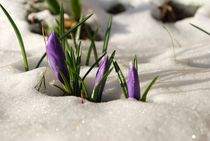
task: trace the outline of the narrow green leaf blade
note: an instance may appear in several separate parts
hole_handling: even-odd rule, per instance
[[[144,93],[143,94],[142,98],[141,99],[142,102],[146,102],[147,96],[148,93],[157,80],[159,77],[160,76],[156,76],[151,82],[148,86]]]
[[[210,35],[210,33],[203,29],[191,23],[190,24],[190,25],[205,33],[208,35]]]
[[[63,3],[60,8],[60,24],[59,22],[60,26],[59,36],[61,36],[65,33],[64,20],[64,14]],[[61,42],[62,44],[62,46],[65,50],[65,45],[66,39],[65,37]]]
[[[110,36],[111,32],[112,24],[112,17],[110,17],[106,31],[104,41],[102,53],[107,52],[109,41]]]
[[[95,31],[93,36],[90,36],[92,35],[88,32],[90,31],[87,31],[90,39],[91,41],[91,43],[87,54],[86,63],[87,67],[89,64],[89,62],[92,50],[93,48],[94,58],[95,56],[95,61],[99,60],[98,59],[97,48],[96,50],[95,40],[98,33],[98,29],[97,27],[96,31]],[[99,66],[99,64],[96,65]]]
[[[88,99],[89,99],[89,96],[86,85],[85,84],[81,77],[79,77],[80,81],[82,85],[82,89],[85,95],[85,98]]]
[[[28,61],[27,59],[27,55],[25,49],[24,43],[20,32],[17,26],[10,15],[4,7],[0,4],[0,6],[4,13],[8,19],[14,30],[16,34],[17,39],[18,39],[22,54],[24,65],[25,72],[26,71],[30,70],[29,69]]]
[[[60,90],[64,93],[68,93],[66,90],[55,84],[52,84],[52,85]]]
[[[86,80],[85,79],[87,76],[91,71],[100,61],[106,54],[106,52],[96,61],[86,73],[83,77],[82,80]]]
[[[45,52],[40,59],[37,64],[35,68],[38,68],[39,67],[41,63],[44,59],[46,56],[46,52]]]
[[[72,94],[73,90],[71,86],[63,73],[64,72],[59,71],[60,74],[64,82],[64,88],[68,94]]]
[[[76,40],[78,41],[80,38],[82,26],[81,24],[80,27],[79,25],[76,31]],[[79,22],[83,22],[81,21],[85,18],[82,16],[81,16]]]
[[[74,31],[81,25],[85,23],[93,14],[91,14],[85,18],[76,25],[69,30],[60,37],[60,40],[64,39],[67,35]]]
[[[113,63],[114,67],[119,79],[120,85],[123,91],[125,98],[128,98],[128,90],[127,83],[123,74],[117,62],[115,61],[113,61]]]
[[[113,62],[116,52],[115,50],[114,50],[111,55],[109,61],[109,68]]]

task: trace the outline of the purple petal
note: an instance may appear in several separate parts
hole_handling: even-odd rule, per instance
[[[47,48],[46,51],[48,58],[49,65],[50,65],[56,76],[63,84],[64,82],[59,72],[59,71],[63,73],[67,80],[69,80],[69,76],[66,63],[65,62],[65,54],[60,42],[60,41],[57,36],[55,32],[52,32],[49,37],[47,44]]]
[[[140,92],[139,79],[137,70],[134,66],[133,63],[130,67],[128,75],[128,83],[127,81],[128,89],[128,96],[129,98],[133,98],[139,100],[140,98]]]
[[[99,66],[98,71],[97,71],[94,83],[94,87],[93,91],[94,91],[96,87],[105,74],[109,69],[109,61],[108,56],[105,56],[102,61],[100,65]],[[97,96],[97,101],[100,102],[101,100],[102,95],[105,85],[106,81],[104,81],[104,82],[101,86],[99,92]]]

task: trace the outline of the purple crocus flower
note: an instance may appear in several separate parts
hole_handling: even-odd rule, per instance
[[[128,80],[127,84],[128,88],[128,96],[129,98],[133,98],[139,100],[140,98],[140,92],[139,79],[137,69],[133,66],[135,65],[131,64],[130,67],[128,74]]]
[[[108,56],[105,56],[102,60],[102,62],[101,62],[97,71],[94,83],[94,86],[93,93],[95,89],[98,84],[105,74],[109,69],[109,61]],[[103,84],[101,84],[100,89],[97,95],[97,102],[100,102],[101,100],[102,95],[105,85],[106,81],[105,80]]]
[[[66,78],[68,80],[69,80],[69,76],[66,63],[65,62],[65,54],[60,42],[60,41],[55,32],[52,32],[49,37],[48,39],[46,51],[48,58],[49,65],[50,65],[56,76],[60,81],[61,82],[64,84],[64,82],[59,72],[62,72]]]

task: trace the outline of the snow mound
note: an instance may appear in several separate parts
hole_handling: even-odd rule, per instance
[[[119,140],[134,141],[142,140],[149,141],[189,141],[193,140],[204,141],[210,140],[210,58],[210,41],[208,36],[189,25],[191,23],[198,25],[210,31],[209,1],[205,0],[206,5],[200,8],[194,17],[182,20],[173,24],[164,24],[154,19],[151,15],[151,6],[146,2],[139,2],[139,0],[125,1],[121,0],[122,3],[128,3],[134,6],[125,12],[113,17],[113,26],[109,54],[114,50],[118,51],[115,59],[119,61],[124,73],[127,75],[128,65],[135,53],[140,61],[140,67],[139,71],[142,90],[144,90],[149,81],[159,74],[160,78],[150,92],[147,104],[133,100],[126,100],[122,98],[116,74],[112,73],[107,82],[106,89],[103,96],[103,103],[96,104],[86,101],[82,104],[80,98],[67,96],[65,97],[59,96],[61,92],[47,84],[47,91],[44,93],[39,92],[34,88],[39,80],[42,73],[46,71],[47,83],[56,80],[51,70],[45,65],[37,69],[33,69],[39,58],[45,50],[43,39],[41,36],[31,33],[24,18],[25,12],[23,5],[23,0],[17,0],[13,1],[1,0],[1,4],[5,6],[15,20],[23,36],[25,42],[31,68],[30,72],[23,72],[22,67],[21,53],[14,32],[2,11],[0,14],[0,33],[1,37],[0,52],[1,57],[0,68],[0,135],[1,141],[66,141],[73,140],[84,141],[88,140],[95,141],[121,141]],[[110,5],[114,0],[107,0],[105,1],[100,1],[91,8],[96,11],[100,8],[100,12],[96,15],[95,22],[102,25],[107,22],[105,17],[103,20],[100,14],[110,16],[105,11],[101,11],[102,8]],[[89,91],[92,89],[96,69],[88,77],[86,81]],[[98,41],[97,46],[99,50],[102,46],[102,43]],[[81,74],[84,74],[88,67],[83,67]],[[83,4],[90,2],[94,3],[94,0],[88,0]],[[195,4],[200,4],[200,2],[190,0]],[[171,40],[168,30],[171,34],[174,40]],[[86,47],[89,43],[82,43]]]

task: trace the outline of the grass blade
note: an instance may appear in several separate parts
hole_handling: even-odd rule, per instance
[[[87,88],[83,80],[79,77],[80,81],[82,85],[82,89],[85,95],[85,98],[88,99],[89,99],[89,97],[88,93]]]
[[[71,86],[63,73],[64,72],[59,71],[59,75],[60,74],[62,79],[64,83],[64,87],[65,91],[69,94],[72,94],[73,90]]]
[[[60,37],[60,40],[64,39],[66,36],[69,36],[67,35],[74,31],[81,25],[85,23],[93,14],[91,14],[85,18],[76,25],[74,26]]]
[[[102,53],[107,52],[109,41],[110,36],[111,32],[112,24],[112,17],[110,17],[107,27],[104,39],[104,41]]]
[[[52,85],[60,90],[65,94],[68,93],[68,92],[59,86],[55,84],[52,84]]]
[[[116,52],[115,50],[114,50],[110,57],[109,62],[109,68],[113,62]]]
[[[113,61],[113,63],[114,67],[119,79],[121,88],[122,88],[125,98],[128,98],[128,90],[127,83],[123,74],[117,62],[115,61]]]
[[[86,80],[85,79],[87,76],[91,71],[100,61],[106,54],[106,52],[96,61],[86,73],[83,77],[82,80]]]
[[[60,20],[59,24],[60,24],[59,32],[59,36],[61,36],[65,33],[64,20],[64,12],[63,5],[62,3],[60,10]],[[65,45],[66,39],[65,37],[61,42],[62,44],[62,46],[65,50]]]
[[[89,48],[86,60],[86,64],[88,67],[89,64],[90,56],[93,48],[94,58],[95,56],[95,61],[99,60],[98,59],[97,48],[96,50],[95,40],[98,33],[98,29],[97,27],[96,31],[95,31],[93,36],[90,36],[92,35],[88,32],[89,37],[91,41],[91,44]],[[99,66],[99,64],[96,65]]]
[[[160,76],[156,76],[151,82],[148,86],[144,93],[143,94],[142,98],[141,99],[142,102],[146,102],[147,96],[148,93],[157,80],[159,77]]]
[[[190,25],[205,33],[208,35],[210,35],[210,33],[203,29],[191,23],[190,24]]]
[[[76,72],[77,74],[75,80],[75,87],[74,88],[76,92],[76,95],[79,96],[81,91],[80,88],[79,76],[80,72],[81,62],[81,40],[78,46],[77,58],[75,59],[77,60],[76,63],[77,68],[76,66]]]
[[[92,51],[92,42],[88,50],[87,54],[86,61],[85,65],[88,66],[90,62],[90,59]]]
[[[38,68],[39,67],[41,63],[44,59],[46,56],[46,52],[45,52],[40,59],[37,64],[35,68]]]
[[[80,27],[79,25],[76,32],[76,36],[75,37],[77,41],[80,39],[82,26],[81,24]],[[85,17],[81,16],[79,22],[81,22],[84,18]]]
[[[3,11],[7,17],[14,30],[16,34],[17,39],[18,39],[22,54],[24,65],[25,72],[26,71],[30,70],[29,69],[28,61],[27,59],[27,55],[25,49],[24,43],[20,32],[17,26],[10,15],[2,5],[0,3],[0,6]]]

